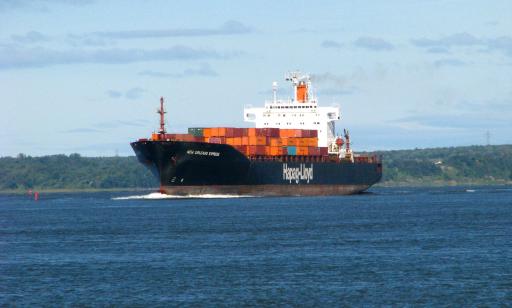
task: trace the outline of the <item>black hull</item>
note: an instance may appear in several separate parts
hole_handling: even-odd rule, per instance
[[[146,165],[160,181],[161,191],[168,194],[177,195],[223,194],[261,196],[341,195],[360,193],[379,181],[382,175],[382,163],[352,163],[316,161],[267,161],[251,160],[229,145],[197,142],[165,141],[139,141],[131,144],[140,162]]]

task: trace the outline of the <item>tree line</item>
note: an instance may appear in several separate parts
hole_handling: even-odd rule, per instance
[[[127,188],[145,188],[158,187],[158,183],[154,176],[134,157],[83,157],[78,154],[34,157],[20,154],[16,157],[0,157],[0,190],[55,189],[104,189]],[[383,179],[381,183],[385,185],[445,185],[468,184],[512,184],[512,145],[500,145],[498,146],[476,146],[441,148],[388,151],[375,152],[383,157]]]

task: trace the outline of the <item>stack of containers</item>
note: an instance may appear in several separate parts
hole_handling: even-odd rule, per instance
[[[153,134],[151,140],[171,140],[193,142],[203,142],[221,144],[228,144],[248,156],[324,156],[328,155],[327,147],[318,147],[318,134],[317,130],[288,129],[270,128],[244,128],[222,127],[194,127],[188,129],[188,134],[164,134],[166,135]]]

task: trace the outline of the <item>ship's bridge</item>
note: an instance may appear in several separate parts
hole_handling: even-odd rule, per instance
[[[319,139],[318,146],[322,147],[326,147],[335,140],[335,121],[340,119],[340,113],[339,106],[335,105],[328,107],[319,107],[316,98],[313,94],[309,75],[303,75],[298,72],[292,72],[286,78],[287,81],[291,81],[294,86],[294,98],[285,100],[277,99],[277,83],[273,82],[273,100],[265,102],[264,107],[257,107],[247,106],[244,109],[244,121],[249,122],[254,122],[257,128],[264,128],[268,127],[272,128],[291,129],[312,129],[317,130]]]

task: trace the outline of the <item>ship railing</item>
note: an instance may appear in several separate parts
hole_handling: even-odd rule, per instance
[[[323,155],[312,156],[294,155],[249,155],[248,158],[254,161],[264,161],[287,162],[304,162],[308,163],[319,162],[324,162],[333,161],[331,157]]]

